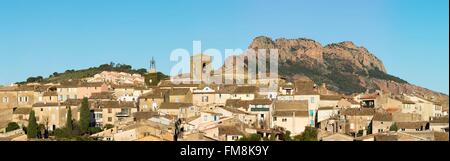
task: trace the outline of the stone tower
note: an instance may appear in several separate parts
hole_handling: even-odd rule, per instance
[[[212,66],[211,61],[212,63],[212,57],[208,55],[202,54],[198,54],[193,56],[192,55],[190,62],[190,77],[192,81],[197,82],[201,81],[203,77],[204,78],[207,78],[211,75],[203,75],[207,73],[205,72],[212,71]]]

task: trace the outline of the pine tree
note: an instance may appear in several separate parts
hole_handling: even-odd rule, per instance
[[[80,110],[80,117],[79,124],[81,132],[82,133],[83,133],[87,132],[89,127],[90,121],[90,113],[88,99],[85,97],[82,102]]]
[[[68,106],[67,117],[65,129],[66,130],[66,134],[71,135],[73,128],[72,117],[72,113],[71,108],[72,107]]]
[[[394,122],[390,127],[390,129],[388,130],[393,131],[398,131],[398,128],[396,123]]]
[[[29,115],[29,121],[27,129],[27,137],[30,138],[36,138],[38,133],[38,126],[36,121],[35,112],[32,110]]]

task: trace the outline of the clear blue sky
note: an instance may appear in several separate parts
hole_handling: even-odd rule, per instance
[[[148,61],[153,55],[157,61],[157,69],[167,73],[175,62],[169,62],[169,53],[175,48],[186,48],[191,50],[193,40],[202,40],[203,49],[210,48],[224,49],[229,48],[246,48],[255,36],[264,35],[275,38],[293,38],[304,37],[314,39],[324,44],[349,40],[367,48],[383,61],[389,73],[400,77],[412,83],[449,94],[449,0],[378,0],[374,1],[354,0],[331,1],[327,0],[292,0],[274,1],[252,0],[225,0],[221,1],[195,0],[163,0],[159,1],[139,0],[126,1],[121,0],[0,0],[0,85],[23,80],[30,76],[47,76],[54,72],[62,72],[68,69],[80,69],[111,62],[125,63],[137,68],[148,67]]]

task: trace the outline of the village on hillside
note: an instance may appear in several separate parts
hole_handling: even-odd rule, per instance
[[[289,80],[284,78],[270,79],[246,80],[247,84],[220,84],[197,82],[178,84],[167,78],[163,79],[158,78],[154,60],[145,75],[113,71],[104,71],[92,77],[76,80],[68,80],[56,83],[32,83],[0,87],[0,141],[20,141],[35,140],[42,141],[65,140],[120,141],[449,141],[449,127],[448,108],[423,96],[408,94],[395,95],[385,91],[370,91],[346,95],[328,90],[326,84],[318,84],[308,79]],[[210,67],[211,59],[200,59],[200,62],[191,63],[191,73],[184,76],[193,78],[194,71]],[[275,90],[260,90],[274,84],[278,85]]]

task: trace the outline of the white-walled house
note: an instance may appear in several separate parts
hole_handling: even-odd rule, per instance
[[[308,101],[304,100],[300,101],[275,101],[273,105],[274,111],[273,110],[272,121],[271,126],[272,128],[281,127],[291,132],[291,135],[296,135],[301,134],[304,130],[306,126],[310,126],[310,119],[308,109]]]

